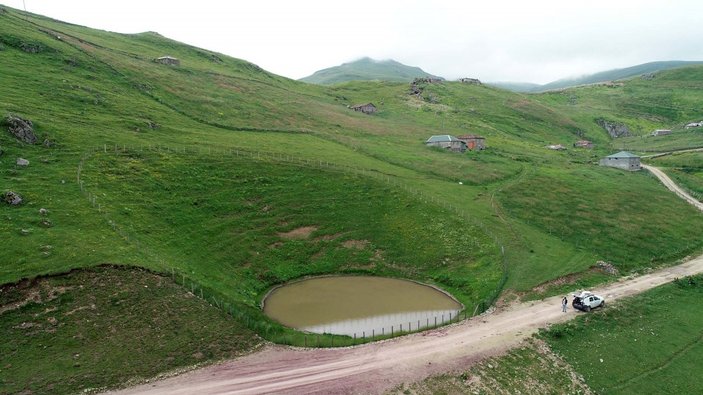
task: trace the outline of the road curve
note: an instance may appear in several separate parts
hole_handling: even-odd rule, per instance
[[[641,166],[652,173],[655,176],[670,190],[689,203],[693,205],[700,210],[703,211],[703,204],[699,201],[691,196],[672,181],[664,172],[657,168],[653,166],[647,165],[642,164]]]
[[[560,295],[543,300],[518,304],[495,313],[482,315],[451,326],[384,341],[349,348],[331,349],[308,349],[269,345],[261,351],[243,357],[176,376],[111,393],[120,394],[259,394],[267,393],[286,394],[331,393],[379,393],[406,382],[414,382],[435,374],[467,367],[470,363],[515,347],[542,327],[568,320],[581,314],[571,309],[566,313],[561,312]],[[662,269],[645,275],[623,279],[610,285],[594,289],[610,302],[640,293],[678,278],[703,272],[703,255],[676,266]],[[683,191],[665,174],[655,167],[643,165],[669,189],[702,211],[703,204]]]

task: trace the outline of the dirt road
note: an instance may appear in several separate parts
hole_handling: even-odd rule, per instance
[[[675,193],[680,197],[696,207],[703,212],[703,203],[702,203],[688,194],[672,181],[664,172],[657,168],[652,166],[642,164],[641,166],[649,171],[654,175],[670,190]]]
[[[478,317],[447,327],[381,342],[343,349],[300,349],[271,345],[254,354],[164,380],[127,389],[118,394],[182,394],[341,393],[379,393],[403,383],[416,381],[435,374],[466,367],[472,362],[514,347],[542,327],[568,320],[581,313],[571,309],[566,313],[561,312],[560,295],[544,300],[514,305],[499,312]],[[703,272],[703,255],[682,264],[629,279],[593,290],[611,303],[621,298],[631,296],[682,277]],[[703,211],[703,205],[683,191],[656,167],[642,166],[658,177],[665,186],[687,201]]]
[[[495,355],[515,346],[535,332],[538,328],[570,319],[581,313],[571,309],[566,313],[561,313],[560,296],[539,301],[515,305],[497,313],[480,316],[452,326],[382,342],[341,349],[299,349],[271,345],[254,354],[171,378],[117,392],[123,394],[220,394],[301,393],[379,393],[405,382],[413,382],[435,374],[466,366],[471,362],[489,355]],[[626,279],[593,291],[604,296],[609,303],[641,292],[671,281],[676,278],[703,272],[703,255],[683,264],[634,278]]]

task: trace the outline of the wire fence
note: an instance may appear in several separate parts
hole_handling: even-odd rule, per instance
[[[86,185],[83,175],[86,163],[97,155],[121,155],[126,156],[140,154],[159,153],[177,155],[195,155],[199,158],[206,156],[223,159],[237,159],[272,163],[340,173],[361,178],[372,178],[394,188],[404,191],[424,203],[438,206],[458,216],[479,228],[494,241],[499,248],[502,276],[496,288],[484,299],[475,304],[470,314],[469,308],[446,319],[441,319],[439,325],[443,325],[483,313],[493,304],[500,294],[507,281],[508,275],[508,265],[504,246],[499,237],[486,226],[460,207],[442,200],[426,192],[411,186],[394,175],[367,168],[350,166],[327,160],[303,158],[280,152],[271,152],[219,147],[152,145],[130,146],[123,144],[104,144],[83,152],[76,171],[76,181],[82,194],[110,228],[123,240],[132,245],[150,259],[163,273],[169,273],[172,279],[197,296],[231,316],[252,330],[274,342],[291,345],[328,347],[352,345],[364,342],[388,338],[423,329],[419,323],[413,330],[411,323],[404,327],[392,328],[390,333],[360,333],[353,336],[340,336],[325,334],[317,335],[291,330],[264,318],[258,309],[239,303],[228,302],[229,298],[217,290],[202,286],[200,282],[189,274],[176,268],[150,249],[151,242],[141,242],[149,237],[131,231],[116,221],[102,201],[101,197]]]

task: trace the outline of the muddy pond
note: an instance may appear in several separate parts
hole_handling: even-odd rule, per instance
[[[313,278],[290,283],[272,290],[263,301],[263,307],[265,314],[284,325],[308,332],[317,333],[326,333],[362,337],[385,335],[409,330],[413,331],[441,324],[455,318],[463,306],[449,295],[433,287],[406,280],[377,277],[351,276],[334,276]]]

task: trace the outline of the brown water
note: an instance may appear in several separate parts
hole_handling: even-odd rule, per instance
[[[291,283],[276,289],[270,293],[264,301],[264,312],[270,317],[287,326],[314,333],[330,333],[361,337],[403,331],[419,329],[448,321],[455,317],[462,308],[461,304],[446,294],[434,288],[405,280],[377,277],[343,276],[315,278]]]

